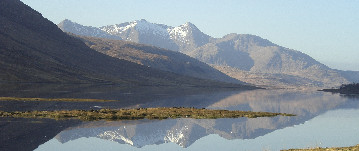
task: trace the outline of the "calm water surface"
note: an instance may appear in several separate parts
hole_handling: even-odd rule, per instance
[[[157,120],[117,121],[99,121],[91,122],[69,121],[5,119],[1,119],[0,124],[3,148],[16,148],[19,142],[33,147],[36,151],[61,150],[157,150],[263,150],[276,150],[294,148],[348,146],[359,144],[359,99],[340,96],[341,95],[322,92],[308,92],[289,90],[265,90],[212,92],[195,94],[191,93],[184,95],[174,95],[159,91],[145,93],[143,88],[141,91],[133,90],[125,94],[114,91],[110,93],[99,91],[91,94],[100,97],[102,93],[108,97],[119,98],[123,101],[119,104],[101,104],[104,106],[113,108],[124,107],[163,107],[182,106],[215,109],[261,111],[291,113],[298,115],[294,117],[285,117],[281,116],[260,118],[214,119],[179,119]],[[11,105],[7,102],[0,102],[0,108],[6,108]],[[69,92],[59,92],[63,96],[75,95]],[[27,131],[21,131],[20,125],[24,125],[23,128]],[[57,104],[65,109],[66,105]],[[146,97],[150,101],[142,101]],[[92,96],[87,92],[86,96]],[[125,100],[126,96],[131,99]]]
[[[278,150],[292,148],[297,148],[337,146],[348,146],[358,144],[359,140],[359,110],[336,110],[329,111],[310,120],[298,125],[294,125],[279,129],[275,129],[270,120],[259,118],[258,120],[268,121],[267,126],[260,126],[265,129],[258,129],[254,130],[246,124],[259,121],[251,119],[246,121],[234,120],[198,120],[196,121],[184,119],[162,121],[154,123],[131,124],[118,126],[101,126],[94,128],[84,127],[64,131],[60,133],[54,138],[44,144],[39,146],[38,151],[57,150],[149,150],[157,151],[160,150],[211,150],[215,151],[222,150],[246,150],[250,151],[273,150]],[[260,133],[253,137],[249,134],[251,138],[244,138],[241,133]],[[219,122],[229,122],[218,125],[227,125],[222,127],[215,125]],[[238,126],[242,127],[245,130],[235,131]]]

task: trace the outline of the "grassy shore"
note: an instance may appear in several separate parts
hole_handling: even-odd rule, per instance
[[[358,145],[349,147],[341,147],[325,148],[321,148],[305,149],[297,149],[281,150],[284,151],[359,151],[359,143]]]
[[[182,118],[208,119],[225,118],[233,118],[246,117],[250,118],[263,117],[269,117],[281,115],[282,116],[296,116],[292,114],[278,113],[261,112],[239,111],[217,110],[202,109],[190,108],[178,108],[174,107],[172,108],[150,108],[128,109],[123,109],[115,110],[111,109],[91,110],[73,110],[51,111],[29,111],[21,112],[17,111],[13,112],[8,112],[0,111],[0,117],[28,118],[41,118],[58,119],[78,119],[86,121],[99,120],[128,120],[145,119],[143,118],[152,119]]]
[[[118,101],[116,100],[111,100],[95,99],[88,99],[72,98],[29,98],[13,97],[0,97],[0,101],[57,101],[74,102],[103,102]]]

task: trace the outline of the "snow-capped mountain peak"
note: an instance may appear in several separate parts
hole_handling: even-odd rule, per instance
[[[190,22],[187,22],[177,27],[173,27],[162,24],[151,23],[144,19],[128,22],[100,27],[99,28],[87,26],[83,26],[66,19],[58,25],[63,31],[74,33],[78,35],[106,38],[113,39],[121,39],[129,41],[141,43],[148,44],[165,48],[170,49],[176,51],[180,51],[183,49],[192,49],[203,44],[207,43],[210,36],[206,35],[199,30],[195,25]]]
[[[109,34],[118,36],[125,40],[135,42],[157,46],[169,49],[176,51],[180,51],[184,47],[188,46],[192,48],[202,45],[207,42],[210,37],[204,34],[193,24],[189,22],[176,27],[169,26],[161,24],[151,23],[144,19],[119,24],[100,27],[101,30]]]
[[[121,24],[112,25],[101,27],[99,28],[102,30],[113,35],[120,35],[124,33],[126,33],[130,30],[135,30],[139,32],[140,33],[151,33],[155,35],[166,36],[164,37],[168,36],[168,33],[166,29],[162,26],[158,24],[152,23],[149,22],[144,19],[140,19],[142,20],[138,20],[131,22],[129,22]]]
[[[123,32],[132,28],[136,26],[137,22],[128,22],[126,23],[120,24],[110,25],[102,27],[100,27],[101,30],[110,34],[115,35],[121,34]]]
[[[155,35],[169,36],[168,35],[168,33],[166,28],[162,28],[164,27],[157,24],[148,22],[146,20],[142,19],[143,20],[135,21],[136,23],[136,27],[135,25],[136,30],[143,33],[145,32],[149,32],[154,34]]]
[[[133,31],[137,31],[140,34],[149,34],[157,36],[160,36],[164,38],[168,38],[172,39],[179,40],[182,42],[186,42],[185,38],[195,31],[199,31],[200,32],[198,28],[193,24],[189,22],[187,22],[177,27],[173,27],[165,25],[148,22],[147,20],[144,19],[138,20],[130,22],[119,24],[100,27],[100,29],[110,34],[115,35],[121,35],[122,38],[126,32],[126,35],[133,34]],[[123,38],[126,39],[128,38]]]
[[[177,27],[173,27],[168,29],[168,31],[171,36],[171,38],[174,38],[175,39],[179,37],[185,38],[186,36],[190,36],[188,35],[194,31],[192,30],[199,30],[195,25],[189,22],[186,22],[186,23]]]
[[[180,26],[186,27],[193,30],[199,30],[195,25],[190,22],[187,22],[184,24]]]
[[[184,38],[186,37],[189,31],[188,28],[185,28],[187,27],[182,25],[177,27],[171,28],[170,28],[167,30],[170,35],[170,37],[171,39]]]
[[[65,19],[65,20],[59,23],[58,26],[60,29],[66,32],[70,32],[78,35],[87,36],[97,37],[104,38],[119,40],[121,40],[121,38],[117,36],[113,35],[110,34],[95,27],[89,26],[84,26],[72,21],[68,19]]]

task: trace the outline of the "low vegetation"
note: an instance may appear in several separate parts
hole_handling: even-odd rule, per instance
[[[88,99],[72,98],[28,98],[12,97],[0,97],[0,101],[56,101],[73,102],[103,102],[118,101],[116,100],[111,100],[95,99]]]
[[[326,148],[321,148],[305,149],[297,149],[281,150],[284,151],[359,151],[359,143],[358,145],[349,147],[342,147]]]
[[[127,109],[123,109],[115,110],[111,109],[91,110],[72,110],[50,111],[28,111],[22,112],[18,111],[12,112],[8,112],[0,111],[0,117],[28,118],[37,118],[62,119],[78,119],[86,121],[99,120],[128,120],[145,119],[143,118],[152,119],[182,118],[208,119],[225,118],[233,118],[246,117],[250,118],[263,117],[269,117],[281,115],[282,116],[296,116],[292,114],[278,113],[261,112],[241,111],[217,110],[202,109],[190,108],[181,108],[174,107],[172,108],[149,108]]]
[[[335,89],[323,89],[322,91],[337,93],[346,94],[359,94],[359,83],[353,83],[351,84],[344,84],[339,87],[341,88]]]

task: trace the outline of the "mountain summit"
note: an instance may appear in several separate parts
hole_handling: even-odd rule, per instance
[[[202,32],[193,24],[189,22],[186,23],[177,27],[173,27],[161,24],[151,23],[144,19],[112,25],[105,26],[97,28],[93,27],[87,27],[71,21],[65,20],[58,24],[59,28],[66,32],[74,33],[74,34],[78,35],[112,39],[116,40],[121,39],[125,40],[139,43],[152,45],[168,49],[182,52],[188,50],[193,49],[208,43],[212,38]]]
[[[123,40],[146,44],[181,52],[192,57],[211,65],[226,74],[241,81],[258,85],[290,88],[305,87],[333,87],[338,86],[344,83],[358,82],[359,78],[354,76],[358,73],[347,72],[331,69],[305,54],[298,51],[282,47],[258,36],[246,34],[229,34],[221,38],[214,38],[202,32],[193,24],[188,22],[182,25],[175,27],[159,24],[151,23],[145,20],[130,22],[119,24],[106,26],[98,28],[112,35],[121,37]],[[90,36],[98,37],[95,34]],[[69,29],[64,31],[70,32]]]
[[[90,36],[102,38],[113,39],[117,40],[121,40],[121,37],[115,36],[110,34],[95,27],[87,27],[71,21],[72,20],[65,19],[65,20],[59,23],[58,26],[61,30],[79,35],[84,36]]]
[[[169,33],[170,37],[170,39],[174,41],[178,46],[179,47],[178,51],[185,53],[189,51],[187,50],[191,50],[204,45],[208,43],[212,38],[209,36],[200,31],[195,25],[189,22],[186,23],[177,27],[172,27],[167,29]]]

